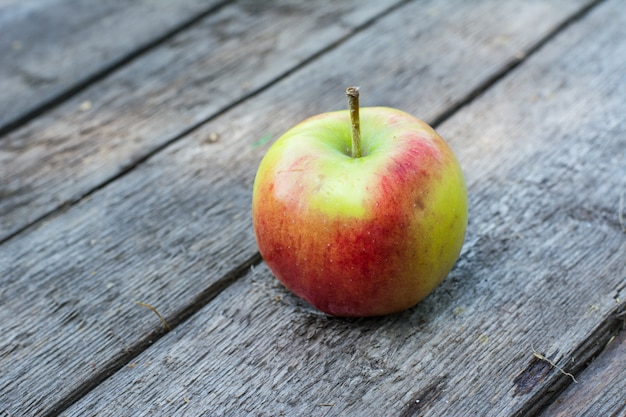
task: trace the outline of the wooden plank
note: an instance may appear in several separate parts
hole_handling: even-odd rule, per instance
[[[433,70],[411,85],[450,84],[448,76],[467,89],[455,89],[456,97],[443,94],[398,97],[401,108],[430,105],[445,112],[447,100],[460,100],[511,60],[512,51],[542,38],[537,26],[547,31],[560,23],[554,13],[545,14],[544,4],[528,2],[521,13],[513,13],[509,5],[486,1],[478,4],[449,3],[447,11],[440,2],[411,4],[370,27],[304,69],[281,90],[246,103],[238,113],[216,119],[201,135],[180,141],[139,166],[134,172],[98,191],[73,208],[5,243],[0,252],[0,318],[5,335],[0,346],[0,386],[7,403],[7,412],[18,414],[45,414],[66,406],[115,370],[162,333],[161,323],[152,312],[134,304],[136,300],[152,304],[173,326],[210,299],[247,264],[255,260],[256,252],[250,226],[249,199],[255,169],[264,149],[260,144],[268,132],[272,137],[318,107],[343,106],[343,89],[330,88],[337,82],[344,88],[349,69],[337,70],[339,58],[354,57],[367,46],[373,49],[365,62],[389,62],[373,71],[370,64],[351,69],[354,76],[363,79],[367,73],[381,82],[387,82],[389,91],[395,91],[396,78],[383,76],[398,59],[404,59],[409,44],[422,54],[431,44],[436,50],[425,55]],[[451,51],[470,20],[475,31],[464,35],[479,54],[464,56],[465,68],[450,62],[450,55],[433,53],[443,45]],[[414,18],[428,14],[441,33],[455,34],[446,44],[429,25],[399,43],[393,29],[407,27]],[[509,35],[511,44],[504,48],[483,40],[503,34]],[[304,85],[310,99],[288,100]],[[571,2],[557,9],[564,20]],[[219,132],[219,140],[214,143],[206,132]],[[526,16],[527,24],[518,24],[520,16]],[[441,13],[432,15],[435,6]]]
[[[346,0],[334,3],[332,13],[325,4],[297,0],[281,0],[272,3],[272,7],[259,6],[256,1],[244,1],[225,7],[109,77],[87,89],[53,110],[0,140],[0,242],[54,210],[77,201],[95,189],[134,167],[137,163],[194,127],[277,79],[337,42],[400,1]]]
[[[261,263],[204,308],[62,414],[66,416],[90,414],[111,415],[123,412],[141,415],[205,414],[294,415],[531,415],[551,388],[572,380],[536,355],[541,355],[575,376],[594,352],[593,345],[609,335],[614,315],[624,313],[623,298],[626,240],[617,205],[624,190],[626,137],[624,68],[626,64],[626,16],[619,1],[606,1],[543,48],[512,73],[439,128],[460,157],[467,174],[471,204],[469,233],[458,265],[438,289],[415,308],[399,315],[363,320],[334,319],[321,315],[285,291]],[[248,137],[255,131],[249,120],[263,108],[279,119],[284,113],[274,113],[274,105],[286,101],[295,91],[313,95],[316,90],[308,81],[331,61],[331,54],[206,127],[228,126],[236,137]],[[413,96],[399,96],[398,102],[408,107]]]
[[[106,73],[170,33],[191,23],[196,18],[210,11],[223,1],[217,0],[184,0],[180,1],[156,0],[97,2],[89,0],[33,0],[26,2],[11,2],[0,5],[0,119],[0,135],[25,117],[54,102],[98,76]]]
[[[546,417],[597,416],[619,416],[626,415],[626,365],[626,331],[621,331],[608,345],[605,351],[586,368],[578,377],[578,383],[570,385],[566,391],[541,414]]]

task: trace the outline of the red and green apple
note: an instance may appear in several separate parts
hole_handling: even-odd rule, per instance
[[[254,185],[252,208],[254,231],[261,255],[273,273],[284,286],[320,310],[330,315],[358,317],[383,315],[400,311],[415,305],[439,285],[455,264],[463,243],[467,221],[467,193],[460,165],[450,148],[432,128],[422,121],[402,111],[384,107],[358,108],[358,89],[352,87],[347,90],[351,110],[331,112],[311,117],[289,130],[270,147],[259,166]]]

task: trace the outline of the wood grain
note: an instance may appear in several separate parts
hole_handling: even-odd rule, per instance
[[[439,128],[456,150],[467,173],[471,201],[469,233],[460,260],[446,281],[430,297],[408,312],[383,318],[352,320],[330,318],[316,312],[283,289],[262,264],[217,296],[212,302],[74,405],[62,415],[131,413],[135,415],[209,414],[242,413],[256,415],[495,415],[531,415],[551,388],[571,379],[534,355],[533,349],[576,377],[588,361],[589,347],[609,335],[614,317],[624,312],[626,234],[619,222],[618,203],[626,181],[626,122],[624,115],[626,47],[623,43],[626,21],[619,1],[608,1],[562,33],[517,69]],[[252,108],[264,106],[302,87],[309,74],[305,70],[214,122],[243,127]],[[310,72],[321,72],[313,65]]]
[[[31,0],[27,2],[16,2],[0,5],[0,120],[0,129],[2,133],[42,107],[57,101],[92,78],[104,74],[174,31],[216,7],[221,0],[184,0],[180,1],[156,0],[95,2],[88,0]]]
[[[343,107],[343,85],[338,101],[333,93],[323,97],[333,80],[339,58],[376,44],[377,54],[366,57],[373,64],[385,50],[391,60],[404,56],[408,44],[423,51],[435,36],[430,25],[401,42],[392,30],[400,22],[406,28],[415,16],[429,16],[429,22],[452,34],[464,30],[469,19],[476,23],[475,48],[486,51],[494,46],[482,40],[501,32],[514,34],[512,42],[522,46],[541,36],[535,31],[529,34],[525,25],[516,26],[519,31],[510,32],[505,17],[517,20],[507,8],[488,1],[478,7],[451,5],[437,13],[433,2],[425,9],[418,3],[361,32],[358,41],[343,44],[300,77],[316,95],[292,103],[291,97],[273,96],[243,109],[236,120],[228,119],[211,125],[217,130],[181,142],[141,164],[137,169],[83,200],[80,204],[5,243],[1,253],[0,320],[4,325],[0,384],[11,414],[48,414],[81,396],[163,332],[160,321],[152,312],[135,304],[137,300],[154,306],[172,326],[200,305],[207,302],[244,267],[255,260],[256,254],[249,219],[250,191],[256,165],[264,150],[260,143],[284,130],[314,106],[322,108],[332,101]],[[39,166],[42,176],[51,175],[53,179],[45,193],[60,198],[66,183],[54,186],[56,172],[69,177],[70,186],[80,185],[84,168],[102,180],[107,171],[132,162],[132,149],[143,149],[168,127],[173,135],[190,121],[180,121],[179,106],[190,106],[189,96],[182,100],[166,81],[190,75],[177,66],[165,74],[163,67],[193,52],[179,45],[157,51],[100,84],[45,117],[36,120],[22,132],[41,132],[42,148],[30,143],[34,133],[22,137],[26,148],[11,155],[30,155],[32,169],[17,178],[37,178]],[[159,113],[150,118],[143,142],[137,139],[132,117],[144,118],[132,99],[120,94],[124,76],[134,80],[125,90],[153,91],[152,83],[160,85],[172,102],[158,96]],[[478,55],[463,69],[449,74],[467,88],[455,90],[460,100],[476,79],[488,78],[499,62],[504,66],[511,58],[511,49],[495,47],[491,62]],[[337,38],[313,28],[308,7],[287,12],[296,28],[283,37],[294,40],[313,30],[320,36],[306,45],[306,56],[321,48],[320,42]],[[223,10],[229,14],[212,17],[230,22],[228,28],[238,28],[250,21],[244,9]],[[254,55],[248,65],[244,48],[233,62],[241,62],[247,72],[238,74],[269,77],[271,72],[262,73]],[[102,94],[102,106],[90,116],[75,109],[95,91]],[[359,3],[359,12],[351,12],[346,2],[346,19],[330,19],[338,24],[368,19]],[[447,96],[423,96],[418,99],[445,110]],[[429,76],[433,83],[446,82],[445,71],[455,67],[451,62]],[[539,19],[545,10],[540,3],[531,3],[526,13],[529,19]],[[294,65],[303,60],[281,49],[277,56]],[[372,76],[395,84],[396,79],[384,76],[389,67],[381,66]],[[76,132],[99,127],[91,142]],[[559,21],[555,16],[540,20],[547,31]],[[295,110],[291,118],[274,118],[286,109]],[[198,38],[207,33],[194,30],[180,35]],[[101,157],[85,153],[92,145],[101,150]],[[360,78],[372,73],[370,65],[362,65]],[[432,54],[435,65],[450,56]],[[26,204],[26,212],[37,211],[37,204]],[[293,86],[290,82],[283,91],[291,96]],[[225,105],[234,99],[213,97]],[[242,21],[226,19],[244,13]],[[155,71],[159,76],[148,77],[147,68]],[[228,44],[227,36],[213,46]],[[215,105],[212,99],[199,107]],[[419,81],[428,85],[426,74]],[[46,376],[59,375],[53,382]],[[238,78],[225,77],[233,84]],[[215,131],[219,140],[210,139]],[[247,130],[235,134],[240,126]],[[277,41],[271,36],[268,45]]]
[[[114,179],[186,132],[272,82],[345,37],[398,2],[370,0],[366,1],[345,0],[335,3],[331,14],[323,4],[298,0],[278,0],[260,5],[254,0],[246,0],[225,7],[101,81],[46,114],[0,140],[0,164],[4,167],[0,173],[0,242],[54,210],[76,202],[95,189]]]
[[[327,48],[332,47],[393,4],[374,0],[335,2],[331,13],[320,3],[286,0],[269,3],[267,9],[252,0],[234,4],[207,18],[194,27],[48,113],[0,140],[0,212],[0,242],[53,211],[74,203],[97,188],[131,169],[149,155],[236,103],[277,80]],[[507,4],[496,7],[489,1],[477,3],[471,12],[456,2],[425,3],[422,9],[409,15],[401,27],[385,26],[383,32],[369,35],[368,42],[333,64],[326,78],[310,85],[318,92],[304,112],[290,112],[290,120],[338,106],[334,92],[350,84],[362,84],[368,93],[364,103],[392,104],[400,102],[399,91],[412,91],[408,110],[429,119],[456,105],[467,96],[468,86],[475,87],[522,57],[526,50],[569,17],[591,2],[587,0],[561,1],[554,2],[533,1],[525,5]],[[392,61],[380,59],[381,51],[402,46],[405,53],[396,53]],[[467,26],[454,25],[463,18]],[[254,134],[263,138],[265,131]],[[421,52],[428,45],[429,53]],[[324,102],[317,98],[326,95]]]
[[[566,2],[546,18],[543,3],[528,3],[523,12],[512,13],[511,6],[488,1],[479,4],[450,3],[447,10],[439,2],[412,4],[363,29],[357,35],[277,83],[275,87],[221,115],[195,135],[181,140],[67,210],[32,228],[2,245],[0,256],[0,318],[4,334],[0,347],[0,389],[6,399],[6,411],[13,414],[52,414],[86,392],[162,334],[162,324],[154,313],[135,304],[137,300],[154,306],[174,327],[199,305],[205,304],[256,258],[249,216],[250,191],[256,165],[262,154],[266,137],[274,137],[312,110],[343,106],[344,77],[372,77],[379,82],[388,82],[387,90],[381,86],[374,98],[407,109],[432,107],[445,113],[448,100],[460,100],[512,60],[511,51],[542,38],[537,26],[549,31],[569,16],[574,3]],[[440,85],[430,96],[386,93],[397,91],[396,78],[386,76],[392,64],[374,65],[383,62],[402,62],[409,68],[427,56],[434,71],[422,75],[409,87]],[[439,37],[430,25],[416,31],[413,37],[398,36],[392,29],[409,27],[417,16],[428,17],[428,22],[448,34],[462,33],[480,54],[464,55],[467,42],[457,56],[464,65],[455,64],[450,54],[435,53],[443,44],[452,51],[460,35],[448,42],[432,42]],[[351,70],[338,70],[339,58],[354,57],[371,47],[373,51]],[[511,44],[504,49],[484,39],[509,34]],[[461,85],[452,96],[443,93],[443,85]],[[306,91],[310,99],[293,100],[295,91]],[[406,54],[408,44],[418,52],[412,55],[416,62],[412,64]],[[335,98],[335,84],[341,84],[340,99]],[[520,15],[529,19],[527,24],[518,24]],[[437,48],[428,54],[424,52],[429,45]],[[63,124],[59,128],[60,133],[72,126]],[[217,133],[218,141],[211,139],[210,133]],[[468,21],[475,32],[467,33]]]

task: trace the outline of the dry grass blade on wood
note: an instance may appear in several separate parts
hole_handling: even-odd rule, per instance
[[[168,331],[172,330],[170,326],[163,316],[159,313],[157,309],[151,305],[143,302],[137,301],[135,303],[140,306],[147,308],[154,312],[161,321],[167,331]]]

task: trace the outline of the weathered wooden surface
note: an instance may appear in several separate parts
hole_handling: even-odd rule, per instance
[[[257,88],[276,83],[265,92],[226,97],[216,108],[209,102],[181,112],[186,100],[204,95],[201,90],[175,100],[178,90],[163,86],[181,75],[182,65],[151,79],[145,69],[155,63],[165,66],[188,53],[191,62],[195,53],[183,41],[147,55],[122,70],[136,97],[114,96],[117,73],[96,85],[93,91],[108,97],[91,117],[81,116],[80,104],[94,100],[85,92],[24,128],[23,144],[45,131],[68,156],[40,176],[57,175],[55,192],[90,197],[0,245],[0,320],[4,337],[0,342],[0,412],[18,415],[54,414],[99,384],[98,388],[65,413],[69,415],[164,415],[234,408],[276,415],[280,410],[329,415],[374,410],[405,415],[487,409],[505,415],[543,403],[547,391],[567,384],[568,378],[533,356],[532,346],[569,371],[577,372],[610,330],[611,317],[621,311],[619,283],[623,281],[625,241],[618,212],[624,167],[624,45],[624,21],[617,0],[602,6],[573,26],[439,129],[457,151],[467,172],[472,208],[468,238],[460,263],[441,288],[413,311],[382,319],[349,321],[328,319],[311,310],[280,288],[262,265],[209,302],[257,258],[249,221],[249,198],[253,174],[266,142],[306,115],[343,106],[342,88],[363,79],[364,104],[385,104],[404,108],[431,121],[438,120],[479,92],[585,4],[578,2],[508,4],[487,1],[479,4],[423,2],[408,5],[374,23],[359,14],[363,27],[353,23],[324,49],[313,41],[278,74],[266,73]],[[206,307],[133,360],[163,332],[159,319],[134,301],[150,302],[175,326],[208,302]],[[86,147],[106,145],[88,161],[89,181],[81,168],[83,126],[100,131]],[[132,113],[145,111],[132,100],[149,99],[153,91],[158,110],[132,125]],[[162,152],[143,160],[195,126],[215,117],[228,107],[235,107]],[[109,148],[107,132],[118,132],[119,144]],[[37,169],[20,177],[23,182],[37,176]],[[122,371],[100,385],[104,378],[126,364]],[[32,200],[22,201],[35,211],[41,208]],[[139,140],[130,149],[122,138]],[[263,72],[252,64],[250,74]],[[190,30],[190,39],[203,36]]]
[[[471,199],[469,234],[460,261],[445,282],[430,297],[408,312],[383,318],[363,320],[330,319],[312,310],[280,287],[262,263],[220,294],[216,299],[62,414],[67,415],[160,415],[245,413],[264,415],[532,415],[550,400],[550,392],[571,383],[571,379],[534,354],[540,354],[575,376],[607,341],[616,323],[615,316],[624,312],[626,234],[618,211],[626,180],[626,129],[625,110],[626,20],[619,1],[607,1],[570,27],[439,128],[457,152],[466,171]],[[295,90],[306,93],[308,76],[321,72],[324,58],[206,126],[207,132],[221,125],[229,126],[234,137],[248,137],[250,115],[292,95]],[[399,104],[407,105],[409,98],[398,98]]]
[[[0,132],[4,132],[32,113],[59,100],[94,77],[101,76],[172,32],[185,27],[197,17],[214,9],[221,0],[176,0],[105,1],[100,2],[89,0],[30,0],[26,1],[3,2],[0,6],[0,113]]]
[[[395,4],[371,0],[366,2],[346,1],[340,3],[330,17],[322,4],[287,0],[273,2],[270,8],[248,0],[221,9],[101,82],[95,84],[48,113],[0,140],[0,163],[4,166],[0,190],[0,241],[57,208],[79,200],[91,191],[131,168],[145,157],[204,121],[293,69]]]
[[[409,45],[422,52],[432,44],[435,48],[423,62],[433,67],[410,86],[452,85],[451,76],[459,86],[445,96],[425,88],[420,97],[405,96],[397,105],[435,109],[429,118],[448,108],[446,102],[460,100],[514,58],[516,51],[541,38],[536,29],[529,33],[527,25],[512,25],[520,19],[507,8],[487,1],[481,7],[452,5],[453,13],[420,4],[412,4],[392,14],[327,54],[298,79],[306,84],[311,100],[291,100],[293,84],[286,84],[287,95],[272,98],[236,120],[217,121],[198,137],[184,140],[141,164],[130,174],[101,189],[79,205],[5,243],[0,258],[3,267],[0,317],[6,328],[0,366],[8,371],[0,378],[0,384],[8,399],[10,412],[47,413],[72,401],[124,363],[134,352],[142,349],[162,330],[159,320],[149,311],[134,304],[136,300],[153,304],[173,325],[207,301],[242,268],[257,258],[250,226],[249,199],[253,174],[264,149],[255,145],[268,134],[273,137],[315,109],[343,106],[343,90],[349,70],[337,78],[337,61],[346,56],[357,56],[367,45],[372,51],[364,62],[372,62],[384,53],[392,60],[402,59],[407,69],[413,65],[404,54]],[[98,121],[75,110],[84,99],[81,95],[25,128],[39,131],[36,126],[53,122],[53,127],[42,131],[65,136]],[[421,12],[431,17],[439,30],[458,35],[446,43],[434,43],[433,27],[427,26],[415,32],[412,38],[397,39],[393,27],[408,27]],[[352,74],[362,80],[369,74],[376,82],[387,83],[387,89],[373,90],[374,98],[383,100],[383,91],[398,91],[397,78],[386,76],[391,67],[388,63],[374,71],[366,64]],[[82,161],[77,154],[54,167],[70,166],[71,182],[80,182],[84,166],[100,175],[106,170],[95,156]],[[93,141],[107,156],[117,145],[128,152],[135,136],[121,124],[114,124],[125,140],[115,143],[99,132]],[[109,132],[114,119],[128,120],[135,112],[125,112],[113,101],[105,102],[97,113],[105,119],[102,129]],[[567,13],[541,21],[544,8],[530,3],[527,20],[543,22],[545,33],[567,17]],[[127,79],[142,80],[143,70],[161,57],[150,55],[129,65]],[[461,33],[466,40],[456,52],[464,61],[463,69],[448,60]],[[512,46],[484,41],[506,33]],[[170,101],[162,106],[163,118],[178,108]],[[108,79],[94,87],[108,96]],[[477,54],[464,55],[470,39]],[[474,22],[474,32],[464,33],[468,21]],[[450,53],[445,55],[435,53],[443,44]],[[218,132],[218,141],[213,144],[210,133]],[[150,86],[150,78],[143,77],[143,85]],[[53,382],[46,375],[59,375]],[[148,132],[159,132],[152,124]],[[111,169],[119,170],[119,159]],[[61,148],[69,145],[61,139]]]
[[[18,130],[0,139],[0,163],[3,167],[0,180],[0,242],[54,210],[77,201],[95,189],[131,169],[148,156],[191,129],[291,71],[312,57],[330,47],[394,5],[399,1],[382,2],[378,0],[335,2],[332,14],[323,3],[294,0],[275,1],[262,6],[255,0],[247,0],[225,7],[96,84]]]
[[[166,45],[82,93],[58,108],[0,141],[0,163],[4,166],[0,189],[0,241],[57,208],[76,201],[94,189],[130,169],[148,155],[257,89],[278,78],[383,10],[380,1],[345,5],[334,13],[344,18],[329,21],[323,9],[297,8],[257,10],[235,5],[207,18],[203,24],[181,34]],[[423,27],[407,21],[408,35],[370,36],[371,47],[356,51],[344,62],[352,62],[357,54],[366,54],[360,62],[376,62],[376,68],[387,68],[391,72],[358,68],[361,73],[369,73],[370,101],[382,104],[394,102],[386,91],[399,91],[402,83],[417,89],[425,96],[447,94],[433,103],[420,99],[412,100],[412,109],[427,117],[440,114],[467,95],[466,84],[484,81],[496,71],[513,62],[544,35],[582,6],[573,2],[548,5],[535,1],[519,11],[516,5],[501,6],[491,12],[489,3],[477,6],[470,21],[479,22],[480,16],[493,12],[493,17],[484,17],[493,28],[478,28],[472,22],[473,33],[466,28],[445,26],[449,15],[457,16],[462,9],[452,5],[425,4],[421,19]],[[442,51],[434,56],[425,55],[417,62],[408,62],[402,54],[393,62],[378,62],[376,54],[386,47],[383,41],[401,45],[410,50],[427,39],[433,50]],[[351,65],[334,65],[337,85],[342,79],[352,83]],[[514,21],[506,18],[517,13],[521,16]],[[449,69],[454,76],[441,77]],[[242,39],[242,33],[255,34]],[[531,22],[536,31],[527,30]],[[270,24],[276,21],[282,22],[281,26]]]
[[[566,391],[541,414],[545,417],[598,416],[626,416],[626,330],[625,326],[622,331],[616,338],[611,340],[605,351],[587,368],[578,377],[579,383],[570,385]]]

